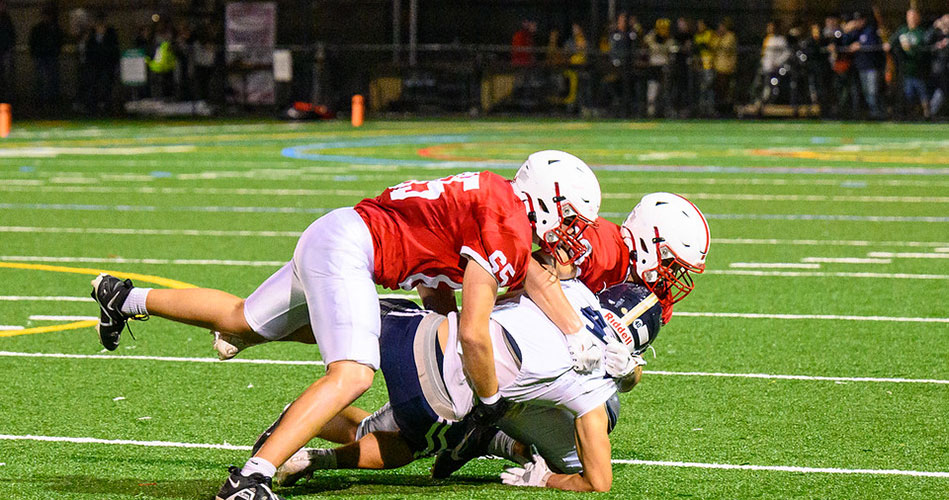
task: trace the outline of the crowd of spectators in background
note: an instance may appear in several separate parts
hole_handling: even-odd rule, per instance
[[[49,114],[61,113],[67,95],[71,98],[74,111],[90,114],[109,114],[115,112],[115,104],[121,100],[155,97],[173,100],[208,99],[223,99],[212,92],[223,92],[223,85],[213,85],[214,77],[224,75],[218,70],[223,60],[223,33],[216,23],[184,20],[175,24],[164,19],[142,25],[131,48],[140,50],[146,61],[146,82],[118,99],[121,51],[118,35],[105,12],[90,12],[79,8],[69,13],[66,30],[60,24],[59,13],[53,5],[42,8],[41,19],[29,30],[28,43],[34,78],[31,96],[39,112]],[[17,38],[5,1],[0,0],[0,102],[10,102],[13,96],[14,54]],[[76,67],[75,88],[64,93],[61,75],[63,48],[68,43],[75,47]]]
[[[927,118],[947,115],[944,105],[949,86],[949,13],[927,24],[918,11],[910,9],[900,26],[889,26],[879,12],[856,12],[811,23],[798,22],[787,28],[776,21],[768,23],[760,43],[740,46],[733,19],[659,18],[646,22],[628,12],[619,12],[606,29],[589,34],[582,23],[574,23],[562,34],[557,28],[540,35],[536,21],[524,19],[511,40],[510,65],[518,75],[515,93],[536,94],[534,111],[560,105],[569,112],[587,115],[660,118],[717,117],[768,112],[769,107],[788,106],[806,115],[848,119]],[[48,114],[71,104],[76,111],[92,114],[113,113],[119,102],[146,98],[223,103],[227,93],[223,31],[218,19],[157,17],[141,26],[133,42],[122,47],[107,14],[74,9],[67,17],[48,6],[27,34],[33,76],[32,96]],[[4,0],[0,0],[0,102],[9,101],[13,93],[16,33]],[[142,86],[119,86],[121,49],[137,49],[146,61],[146,80]],[[76,70],[68,80],[74,87],[64,92],[61,74],[66,46],[75,49]]]
[[[532,21],[524,21],[512,40],[511,62],[515,67],[532,68],[539,64],[568,68],[563,74],[576,81],[576,95],[571,108],[583,112],[598,108],[613,116],[664,117],[713,117],[735,115],[739,101],[750,105],[744,113],[763,113],[768,105],[781,104],[809,110],[800,113],[837,118],[927,118],[939,115],[947,98],[949,14],[941,16],[929,26],[923,24],[920,14],[911,8],[906,14],[906,23],[892,30],[875,10],[870,17],[859,12],[824,18],[823,23],[797,24],[786,30],[776,21],[768,23],[759,49],[740,48],[731,18],[723,18],[713,25],[704,19],[662,18],[645,27],[636,16],[621,11],[598,42],[590,42],[580,25],[573,23],[570,36],[562,42],[558,30],[550,30],[545,60],[539,61],[533,48],[538,25]],[[757,61],[751,77],[739,82],[739,56]]]

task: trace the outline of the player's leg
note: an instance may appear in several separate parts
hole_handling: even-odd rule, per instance
[[[93,281],[93,296],[100,305],[100,321],[97,327],[103,345],[110,350],[117,348],[120,335],[128,319],[152,315],[224,333],[217,334],[215,345],[222,359],[228,359],[247,346],[284,337],[309,322],[303,289],[294,289],[292,270],[288,263],[270,277],[246,300],[224,291],[203,288],[185,289],[156,289],[133,287],[130,280],[122,281],[108,275],[101,275]],[[218,340],[224,338],[227,350],[218,345]]]
[[[337,469],[391,469],[401,467],[415,460],[411,446],[396,432],[382,431],[375,431],[362,437],[355,442],[331,449],[303,449],[294,454],[274,475],[274,483],[283,486],[291,486],[301,479],[312,476],[315,471]]]
[[[262,463],[270,473],[314,437],[321,433],[323,427],[371,386],[375,369],[379,366],[379,303],[372,277],[373,255],[371,236],[360,216],[352,208],[335,210],[311,225],[300,238],[292,262],[293,278],[304,292],[312,328],[322,356],[327,365],[327,373],[308,388],[289,408],[270,436],[244,469],[254,471],[253,462]]]

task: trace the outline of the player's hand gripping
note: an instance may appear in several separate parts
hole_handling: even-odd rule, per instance
[[[522,467],[516,467],[505,469],[507,470],[499,475],[503,483],[509,485],[518,486],[545,487],[549,478],[553,473],[544,460],[539,454],[534,454],[532,462],[526,464]]]
[[[614,378],[622,378],[633,372],[637,366],[646,365],[645,359],[638,355],[633,355],[625,345],[619,342],[609,342],[605,349],[605,355],[604,366],[608,375]]]
[[[573,361],[573,369],[578,372],[584,374],[591,373],[601,366],[603,353],[595,338],[587,329],[582,329],[576,333],[566,336],[569,352]]]
[[[489,404],[481,402],[475,405],[465,418],[466,423],[481,426],[493,426],[507,411],[510,405],[509,401],[502,397],[493,403]]]

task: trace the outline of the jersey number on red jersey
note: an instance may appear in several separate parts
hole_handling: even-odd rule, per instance
[[[390,193],[390,200],[403,200],[408,198],[417,197],[430,200],[438,199],[445,190],[445,186],[452,183],[461,183],[463,191],[467,191],[479,189],[479,184],[480,174],[477,172],[467,172],[435,180],[426,181],[409,180],[392,187]]]

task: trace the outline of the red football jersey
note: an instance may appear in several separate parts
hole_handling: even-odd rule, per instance
[[[621,235],[620,226],[599,216],[596,226],[589,226],[583,233],[581,239],[589,243],[591,250],[577,265],[579,272],[578,278],[592,291],[598,292],[626,280],[629,267],[629,250]]]
[[[432,181],[407,181],[387,189],[378,197],[362,201],[354,207],[371,231],[375,253],[374,276],[376,283],[391,289],[411,289],[420,284],[431,287],[444,283],[453,288],[461,288],[466,259],[473,259],[494,275],[500,286],[518,285],[525,277],[532,244],[532,231],[523,202],[515,193],[510,181],[494,173],[485,171],[464,173]]]

